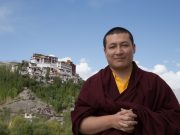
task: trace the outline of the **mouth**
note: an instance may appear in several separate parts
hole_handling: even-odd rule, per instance
[[[114,58],[114,60],[121,60],[119,61],[124,60],[125,60],[125,58]]]
[[[122,59],[117,58],[119,59],[114,59],[117,63],[121,62],[120,63],[125,61],[125,59],[120,58]]]

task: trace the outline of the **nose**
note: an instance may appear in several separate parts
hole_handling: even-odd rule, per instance
[[[116,54],[122,54],[123,52],[123,50],[121,46],[119,44],[116,49]]]

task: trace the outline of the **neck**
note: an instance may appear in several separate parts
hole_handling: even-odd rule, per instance
[[[124,80],[124,78],[125,80],[127,76],[130,75],[131,71],[132,73],[133,64],[131,63],[128,67],[121,69],[117,68],[119,69],[115,69],[111,67],[110,67],[113,72]]]

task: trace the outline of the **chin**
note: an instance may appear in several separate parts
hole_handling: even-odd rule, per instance
[[[109,61],[109,66],[113,68],[114,69],[123,69],[128,68],[131,64],[128,62],[119,62],[115,61],[117,62],[112,62],[110,63]]]
[[[123,63],[124,64],[120,63],[122,64],[117,64],[113,66],[115,69],[124,69],[129,67],[129,64],[125,63],[127,64]]]
[[[127,67],[129,65],[126,63],[123,62],[115,64],[115,67]]]

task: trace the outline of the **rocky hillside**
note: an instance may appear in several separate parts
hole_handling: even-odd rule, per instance
[[[14,99],[5,103],[6,104],[0,105],[0,108],[1,110],[7,108],[5,109],[9,109],[11,114],[14,115],[18,113],[23,115],[28,114],[28,115],[31,114],[34,116],[32,117],[44,117],[51,120],[55,120],[54,119],[61,122],[63,121],[63,116],[58,114],[53,110],[52,106],[49,105],[43,102],[32,93],[32,91],[26,88],[24,88],[24,90]]]

